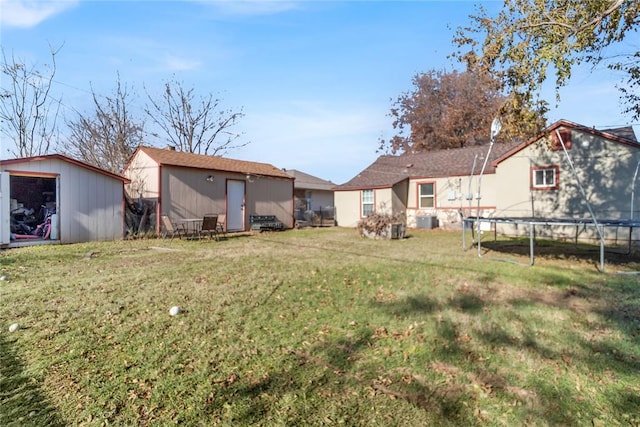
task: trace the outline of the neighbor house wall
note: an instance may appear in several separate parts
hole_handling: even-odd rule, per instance
[[[318,210],[322,208],[333,207],[334,205],[334,196],[333,191],[321,190],[305,190],[305,199],[308,195],[310,199],[310,210]]]

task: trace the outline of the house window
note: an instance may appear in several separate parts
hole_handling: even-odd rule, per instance
[[[419,184],[419,208],[433,208],[435,205],[435,187],[434,183],[425,183],[423,184]]]
[[[546,166],[544,167],[538,167],[532,169],[532,185],[533,189],[558,189],[558,176],[559,168],[556,166]]]
[[[362,213],[362,217],[365,217],[374,211],[374,190],[363,190],[361,195],[362,209],[361,208]]]

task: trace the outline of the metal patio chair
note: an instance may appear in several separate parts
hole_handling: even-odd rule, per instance
[[[226,230],[226,214],[219,214],[218,217],[216,231],[218,235],[219,236],[223,236],[221,237],[227,239]]]
[[[171,240],[177,235],[180,240],[183,236],[187,237],[187,233],[183,225],[184,224],[174,224],[167,215],[161,215],[161,220],[162,232],[161,234],[162,238],[166,238],[170,237]]]
[[[211,239],[219,240],[218,231],[218,214],[205,214],[198,234],[200,238],[207,236]]]

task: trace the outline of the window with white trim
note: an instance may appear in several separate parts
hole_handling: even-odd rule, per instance
[[[374,209],[374,190],[362,190],[361,199],[361,216],[365,218],[368,214],[373,213]]]
[[[540,189],[553,189],[557,188],[557,178],[558,168],[553,166],[551,167],[544,167],[532,169],[532,178],[533,188]]]
[[[423,184],[419,184],[419,208],[433,208],[435,205],[435,183],[425,183]]]

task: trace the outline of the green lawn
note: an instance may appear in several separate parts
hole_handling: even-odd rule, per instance
[[[500,242],[484,247],[480,258],[475,249],[463,252],[460,232],[409,229],[406,240],[363,240],[353,229],[323,228],[259,234],[218,241],[142,240],[12,249],[0,252],[0,270],[7,278],[0,285],[0,426],[262,425],[267,426],[340,425],[350,426],[487,425],[640,425],[640,275],[622,273],[640,269],[639,256],[608,256],[606,273],[599,273],[597,247],[578,251],[575,245],[539,244],[534,267],[528,265],[527,243]],[[168,310],[176,304],[184,310],[172,318]],[[16,321],[23,326],[16,332],[7,330]]]

